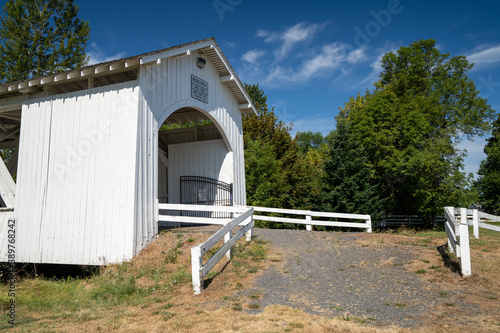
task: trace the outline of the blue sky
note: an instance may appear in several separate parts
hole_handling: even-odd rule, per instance
[[[318,131],[326,134],[335,127],[335,119],[339,109],[350,97],[369,89],[377,79],[382,55],[420,39],[436,39],[438,48],[453,55],[464,55],[477,66],[469,73],[482,94],[496,110],[500,112],[500,1],[432,1],[422,0],[344,1],[310,1],[208,0],[172,1],[128,0],[114,1],[74,0],[80,7],[79,17],[91,22],[91,38],[87,49],[92,63],[135,55],[214,36],[242,82],[258,83],[268,96],[268,103],[282,120],[294,123],[293,131]],[[465,142],[460,146],[468,150],[469,156],[466,162],[466,171],[475,172],[483,157],[484,137],[471,142]]]

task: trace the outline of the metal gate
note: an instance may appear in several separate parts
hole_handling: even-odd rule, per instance
[[[233,185],[215,179],[198,176],[180,176],[180,192],[181,204],[205,205],[216,206],[233,206]],[[231,213],[215,212],[206,212],[184,211],[181,213],[184,216],[223,218],[232,218]]]

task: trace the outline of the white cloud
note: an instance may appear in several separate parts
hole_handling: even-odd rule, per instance
[[[92,65],[101,63],[118,59],[120,59],[126,56],[126,52],[120,52],[114,55],[108,56],[104,55],[103,51],[98,47],[96,43],[93,43],[90,45],[91,51],[87,52],[87,55],[89,59],[89,65]]]
[[[327,74],[332,70],[338,69],[343,65],[347,63],[354,64],[365,59],[364,51],[362,48],[353,50],[345,44],[336,42],[338,43],[330,44],[323,46],[321,52],[312,58],[304,62],[297,76],[297,80],[306,80],[316,75],[323,75]]]
[[[266,51],[265,51],[254,49],[243,54],[242,59],[253,65],[257,65],[257,61],[263,56],[266,54]]]
[[[264,30],[257,30],[257,36],[264,38],[264,42],[268,43],[275,42],[280,42],[281,46],[275,51],[275,55],[276,59],[282,59],[288,55],[295,45],[301,42],[305,42],[311,40],[314,34],[323,28],[327,24],[307,24],[302,22],[287,28],[282,32],[272,32]]]
[[[321,40],[318,32],[324,28],[328,23],[308,23],[302,22],[292,26],[286,27],[279,31],[258,30],[256,34],[263,39],[264,44],[257,48],[249,50],[242,55],[244,62],[244,71],[242,75],[247,81],[260,82],[270,88],[292,88],[305,85],[315,78],[322,78],[330,81],[330,84],[339,85],[345,85],[349,80],[351,85],[355,82],[357,86],[364,78],[359,79],[358,75],[347,77],[354,72],[359,72],[360,68],[369,65],[369,61],[374,58],[369,52],[369,46],[356,47],[340,41],[328,43]]]
[[[481,47],[477,48],[473,53],[467,56],[468,61],[475,64],[473,68],[477,70],[492,67],[500,64],[500,45],[495,46],[487,47]]]
[[[337,42],[324,45],[319,51],[311,52],[302,58],[300,62],[289,65],[280,63],[276,65],[268,71],[269,73],[264,82],[270,85],[283,85],[281,84],[298,85],[303,84],[315,77],[329,77],[333,72],[342,70],[346,67],[354,65],[365,60],[367,56],[364,49],[356,49],[344,43]]]

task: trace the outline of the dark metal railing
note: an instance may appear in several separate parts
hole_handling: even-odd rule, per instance
[[[181,204],[203,205],[218,206],[233,206],[233,185],[215,179],[198,176],[180,176],[180,188]],[[204,217],[221,218],[232,218],[231,213],[217,212],[182,211],[182,216]]]

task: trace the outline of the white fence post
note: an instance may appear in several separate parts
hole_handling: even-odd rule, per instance
[[[310,213],[311,215],[310,211],[308,215],[306,215],[306,231],[312,231],[312,226],[311,221],[312,219]]]
[[[201,247],[199,246],[195,246],[191,248],[192,275],[192,282],[193,286],[194,294],[200,294],[202,289],[203,289],[203,281],[201,272],[202,262]]]
[[[473,209],[473,231],[474,237],[475,239],[479,239],[479,213],[478,209]]]
[[[370,215],[366,221],[367,227],[367,233],[372,233],[372,226],[371,217]]]
[[[248,242],[250,242],[252,238],[252,232],[253,228],[250,228],[245,234],[246,238],[244,239]],[[248,218],[250,219],[249,223],[252,223],[253,221],[253,215],[252,215]]]
[[[459,226],[460,248],[461,254],[460,258],[461,262],[462,277],[467,277],[471,275],[471,260],[470,255],[469,234],[467,220],[467,212],[466,208],[461,208],[461,220]]]
[[[224,235],[224,243],[226,243],[231,239],[232,233],[232,229],[230,229],[228,233]],[[229,248],[225,255],[228,260],[231,260],[231,252],[232,248]]]

